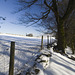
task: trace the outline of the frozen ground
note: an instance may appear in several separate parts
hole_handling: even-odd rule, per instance
[[[7,75],[8,75],[9,66],[9,62],[10,50],[10,45],[11,41],[15,41],[15,71],[18,71],[22,66],[23,68],[24,64],[28,62],[33,56],[33,55],[37,53],[40,48],[39,46],[40,44],[40,40],[38,37],[37,39],[35,38],[19,37],[17,37],[2,35],[0,35],[0,75],[4,74]]]
[[[72,60],[67,58],[67,57],[61,55],[61,54],[53,52],[52,55],[50,62],[50,66],[44,71],[45,75],[75,75],[75,61]]]
[[[31,63],[31,59],[32,61],[38,52],[40,48],[40,44],[41,42],[40,38],[36,38],[35,36],[35,38],[21,37],[17,37],[4,35],[0,35],[0,75],[8,75],[9,67],[9,63],[10,49],[10,43],[11,41],[15,41],[15,69],[14,67],[15,73],[17,72],[24,67],[25,64],[29,64],[30,61]],[[52,48],[50,49],[52,53],[52,57],[50,58],[49,65],[47,68],[40,71],[39,75],[74,75],[75,73],[75,61],[72,60],[67,58],[67,57],[61,55],[61,54],[53,52]]]

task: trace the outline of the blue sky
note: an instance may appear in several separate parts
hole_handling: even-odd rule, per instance
[[[15,22],[13,23],[17,22],[18,16],[20,16],[21,13],[12,14],[12,12],[13,12],[17,9],[15,8],[19,5],[16,5],[15,0],[8,0],[5,2],[4,0],[0,0],[0,16],[5,17],[6,17],[6,20],[5,21],[3,20],[4,21],[0,20],[0,27],[1,25],[0,32],[3,33],[8,33],[17,34],[26,35],[26,33],[33,33],[34,37],[35,36],[39,35],[39,32],[36,31],[34,27],[26,27],[22,25],[18,25],[10,23],[13,22]]]

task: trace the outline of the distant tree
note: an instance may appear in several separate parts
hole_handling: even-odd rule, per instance
[[[66,46],[65,41],[65,34],[64,27],[65,21],[69,18],[71,14],[74,10],[75,6],[75,0],[18,0],[18,1],[22,7],[20,7],[22,8],[18,10],[20,11],[24,10],[33,6],[37,6],[35,5],[41,6],[42,9],[41,12],[39,11],[40,13],[41,14],[36,13],[38,14],[26,13],[25,11],[25,15],[24,17],[23,17],[19,20],[23,23],[27,22],[27,23],[31,22],[32,24],[30,25],[37,23],[39,23],[39,20],[41,23],[41,20],[48,19],[49,21],[48,17],[53,17],[51,18],[55,21],[57,29],[57,37],[58,43],[57,41],[58,50],[62,50],[63,53],[65,53],[64,48],[65,50],[65,44]],[[27,17],[29,19],[26,20],[25,16]],[[36,7],[38,11],[39,10],[40,9]],[[47,23],[47,28],[49,26]],[[65,6],[66,3],[66,8]],[[52,15],[54,16],[51,16]]]
[[[26,34],[26,36],[33,37],[33,34],[29,33],[31,34]]]

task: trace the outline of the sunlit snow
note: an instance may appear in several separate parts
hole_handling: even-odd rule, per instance
[[[11,41],[15,41],[15,58],[14,71],[14,75],[16,75],[17,71],[18,73],[23,67],[23,69],[32,66],[30,65],[34,63],[33,59],[34,60],[36,56],[39,52],[41,43],[41,38],[39,37],[34,37],[36,38],[32,37],[33,38],[29,37],[20,37],[16,36],[18,37],[4,35],[0,35],[0,75],[8,75],[9,73],[9,63],[10,49],[10,45]],[[44,68],[40,67],[40,73],[39,71],[38,75],[75,75],[75,61],[74,61],[70,59],[65,56],[62,55],[58,53],[53,52],[53,50],[51,47],[49,51],[52,53],[52,57],[48,58],[43,56],[40,58],[48,60],[48,62],[46,68],[42,67]],[[44,50],[41,51],[43,52],[47,50],[45,47]],[[45,37],[44,43],[46,42],[46,38]],[[43,66],[45,66],[45,63],[43,63]]]

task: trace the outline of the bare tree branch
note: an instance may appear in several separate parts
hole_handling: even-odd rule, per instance
[[[47,0],[44,0],[44,4],[51,10],[54,12],[56,11],[51,7],[53,6],[48,5],[46,1]]]
[[[0,16],[0,19],[4,20],[6,19]]]
[[[62,19],[65,20],[66,20],[75,8],[75,0],[69,0],[67,9]]]

